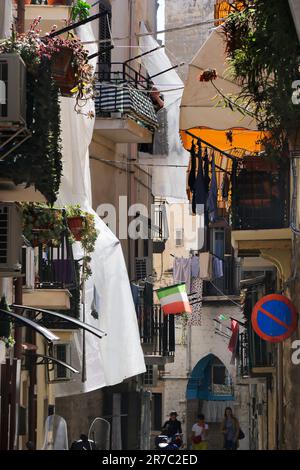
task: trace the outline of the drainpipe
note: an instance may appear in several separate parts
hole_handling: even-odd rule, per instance
[[[129,213],[129,209],[132,203],[132,176],[131,165],[127,164],[127,169],[127,214]],[[132,59],[132,47],[133,43],[132,39],[133,17],[133,5],[132,0],[129,0],[129,55],[128,60]],[[134,251],[132,248],[132,242],[128,235],[128,266],[129,278],[133,280],[132,258],[132,254]],[[127,144],[127,161],[130,161],[133,149],[133,144]],[[130,223],[129,216],[127,216],[128,224],[128,228]]]

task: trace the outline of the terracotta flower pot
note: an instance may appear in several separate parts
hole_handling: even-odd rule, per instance
[[[66,5],[67,3],[67,1],[65,0],[48,0],[48,5]]]
[[[80,241],[83,228],[83,217],[79,216],[76,216],[72,217],[68,217],[68,226],[76,241]]]
[[[52,56],[51,66],[52,78],[56,81],[59,88],[63,96],[72,96],[71,90],[76,86],[75,72],[72,65],[72,60],[73,54],[72,50],[66,47],[62,47],[60,51],[56,53]]]

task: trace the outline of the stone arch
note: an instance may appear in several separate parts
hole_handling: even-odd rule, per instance
[[[217,401],[230,400],[234,400],[233,392],[226,394],[215,394],[212,388],[213,384],[212,379],[213,379],[212,375],[213,367],[218,366],[226,368],[221,372],[227,374],[228,380],[233,380],[229,369],[219,357],[213,353],[209,353],[200,359],[195,366],[188,381],[187,388],[187,400],[192,399],[200,399]],[[223,390],[226,390],[225,386]]]
[[[232,383],[232,377],[230,374],[230,369],[215,353],[208,353],[201,358],[196,364],[193,369],[187,384],[187,390],[186,394],[187,402],[187,430],[191,430],[193,425],[196,421],[198,413],[204,413],[206,422],[209,423],[208,444],[210,449],[221,449],[223,445],[223,438],[220,429],[220,424],[223,418],[226,406],[233,406],[234,401],[233,388],[228,385],[228,390],[226,386],[217,388],[213,380],[212,366],[218,365],[225,369]]]

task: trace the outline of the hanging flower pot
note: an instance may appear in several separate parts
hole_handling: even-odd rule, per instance
[[[65,5],[67,4],[66,0],[48,0],[48,5]]]
[[[25,0],[24,4],[25,2],[25,5],[30,5],[31,4],[31,0]],[[14,0],[14,3],[17,4],[17,0]]]
[[[83,227],[84,221],[84,217],[80,216],[74,216],[72,217],[68,217],[68,226],[76,241],[80,241],[82,236]]]
[[[71,91],[77,84],[75,73],[72,62],[73,58],[73,52],[70,48],[66,47],[62,47],[59,51],[55,52],[52,56],[51,63],[51,71],[53,79],[55,80],[63,96],[73,96],[73,93]]]

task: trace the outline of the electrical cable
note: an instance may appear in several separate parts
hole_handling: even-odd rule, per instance
[[[195,27],[203,26],[211,24],[216,23],[216,19],[210,19],[212,20],[208,20],[195,23],[187,24],[187,25],[168,28],[162,30],[152,31],[145,33],[136,33],[137,38],[138,37],[143,37],[151,35],[153,36],[167,32],[177,32],[182,30],[189,29]],[[228,17],[229,16],[222,18],[222,21],[225,21]]]
[[[224,297],[228,300],[233,304],[239,307],[240,308],[242,307],[241,304],[238,303],[234,301],[223,292],[211,281],[209,281],[214,288],[220,293],[221,293],[223,297]]]
[[[153,31],[145,33],[135,33],[136,37],[154,36],[160,34],[167,32],[169,33],[172,32],[176,32],[195,27],[203,26],[212,24],[216,22],[215,18],[214,19],[208,20],[204,21],[176,27],[169,28],[162,30]],[[112,37],[111,39],[97,40],[85,42],[82,43],[84,44],[99,43],[115,41],[124,40],[129,39],[129,35],[125,37]],[[141,47],[138,45],[136,46],[123,46],[128,48],[133,47]],[[222,18],[222,21],[224,21],[229,17],[224,17],[226,18]]]

